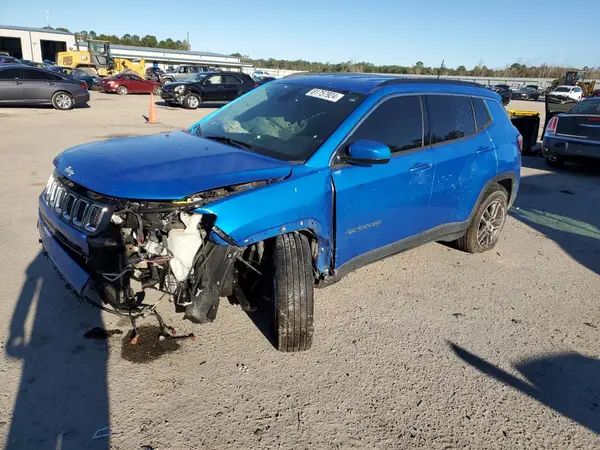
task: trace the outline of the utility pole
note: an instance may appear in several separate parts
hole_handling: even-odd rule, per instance
[[[444,68],[444,61],[443,59],[439,69],[438,70],[437,78],[439,79],[442,71]]]
[[[187,43],[188,50],[191,50],[191,47],[189,39],[189,30],[187,33],[186,43]]]

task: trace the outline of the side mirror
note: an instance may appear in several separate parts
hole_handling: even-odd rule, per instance
[[[389,147],[382,143],[376,141],[364,139],[360,139],[349,146],[348,150],[347,159],[350,164],[368,165],[377,164],[384,164],[388,163],[391,157],[391,152]]]

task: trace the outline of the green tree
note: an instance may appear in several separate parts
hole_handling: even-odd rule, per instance
[[[59,27],[54,30],[59,31],[61,31],[65,32],[70,33],[70,32],[67,28]]]
[[[156,37],[152,35],[147,35],[143,37],[142,36],[140,43],[141,46],[153,48],[158,46],[158,42]]]

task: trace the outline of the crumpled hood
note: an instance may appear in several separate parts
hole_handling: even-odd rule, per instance
[[[285,177],[291,173],[291,164],[200,137],[185,131],[177,131],[169,133],[138,137],[113,139],[85,144],[68,149],[55,158],[54,165],[62,175],[90,190],[110,197],[147,200],[165,200],[180,199],[195,193],[226,186]]]

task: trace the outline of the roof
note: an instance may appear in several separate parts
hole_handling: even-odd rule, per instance
[[[406,77],[357,73],[345,74],[332,74],[328,73],[320,74],[311,74],[303,73],[281,79],[317,87],[326,88],[326,87],[365,94],[369,94],[382,87],[392,85],[425,85],[459,86],[463,87],[484,89],[484,87],[476,83],[445,79],[410,78]],[[492,92],[486,89],[485,89],[486,92]]]
[[[26,27],[18,26],[0,25],[0,30],[5,29],[21,31],[49,33],[67,35],[73,35],[73,33],[66,32],[49,29],[40,28]]]

